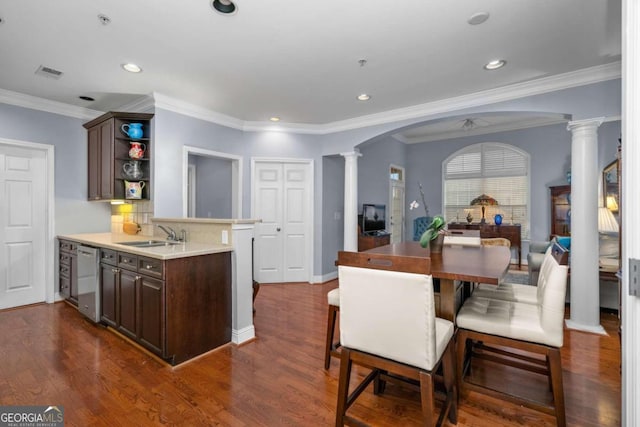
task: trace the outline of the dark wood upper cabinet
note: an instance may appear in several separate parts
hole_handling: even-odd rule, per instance
[[[151,192],[151,184],[150,180],[151,172],[151,120],[154,114],[139,113],[109,112],[83,125],[88,130],[88,200],[132,199],[126,195],[125,180],[133,182],[144,182],[141,199],[149,200]],[[142,123],[143,134],[141,138],[132,139],[122,130],[122,126],[131,123]],[[137,143],[144,144],[144,154],[142,158],[132,159],[129,154],[131,143]],[[140,174],[134,178],[126,175],[124,171],[125,164],[130,164],[135,161]]]

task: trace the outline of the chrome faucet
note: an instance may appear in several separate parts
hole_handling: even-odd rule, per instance
[[[177,235],[174,229],[173,229],[169,226],[165,227],[161,225],[157,226],[162,230],[168,235],[167,240],[174,241],[178,241]]]

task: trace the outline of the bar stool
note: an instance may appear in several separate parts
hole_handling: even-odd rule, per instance
[[[326,336],[325,357],[325,370],[329,369],[331,356],[338,357],[340,356],[339,348],[341,346],[339,341],[334,342],[336,320],[340,305],[340,292],[339,288],[335,288],[327,293],[328,311],[328,316]]]

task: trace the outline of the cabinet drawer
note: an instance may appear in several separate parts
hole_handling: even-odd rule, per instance
[[[102,248],[100,252],[100,261],[103,263],[111,265],[117,265],[117,252],[113,250],[107,249]]]
[[[164,264],[162,260],[152,258],[140,257],[138,259],[138,271],[139,273],[155,277],[162,278],[164,277]]]
[[[69,266],[71,261],[71,256],[70,254],[60,253],[59,258],[59,263],[62,267],[62,265]]]
[[[59,242],[59,250],[62,252],[75,252],[77,248],[77,244],[74,242],[62,240],[60,241]]]
[[[62,282],[62,277],[67,278],[68,281],[70,278],[70,272],[71,268],[69,264],[66,265],[61,263],[59,266],[59,273],[60,279]]]
[[[70,278],[61,276],[59,280],[59,291],[63,296],[68,297],[70,296],[70,288],[71,290],[70,282]]]
[[[137,264],[138,256],[126,253],[117,252],[117,266],[121,267],[126,269],[135,271],[137,268]]]

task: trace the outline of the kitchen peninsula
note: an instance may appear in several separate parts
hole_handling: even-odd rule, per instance
[[[164,241],[164,236],[160,230],[153,236],[134,236],[117,233],[91,233],[59,236],[61,259],[64,254],[63,247],[80,244],[99,249],[99,268],[100,322],[145,348],[173,365],[178,364],[232,341],[239,343],[255,337],[252,321],[252,293],[250,249],[254,220],[153,219],[154,224],[185,231],[187,242],[177,242],[148,247],[131,245],[131,241]],[[64,264],[60,259],[60,283],[62,292]]]

